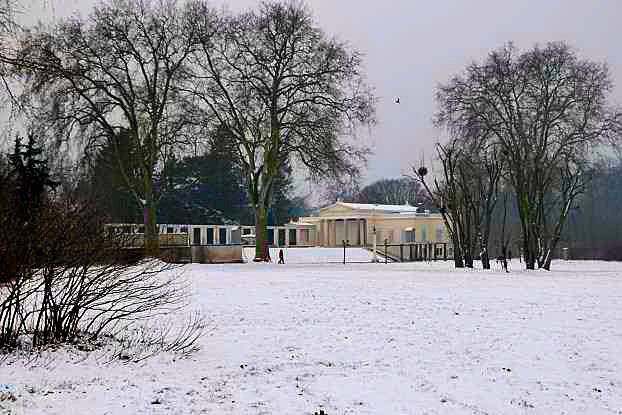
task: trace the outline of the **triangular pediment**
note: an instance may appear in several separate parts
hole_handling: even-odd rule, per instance
[[[320,212],[320,216],[328,216],[344,214],[354,212],[354,209],[347,207],[346,207],[339,205],[332,205],[321,210]]]

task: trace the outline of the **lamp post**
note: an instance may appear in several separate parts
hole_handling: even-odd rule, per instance
[[[373,226],[373,255],[372,262],[376,263],[377,261],[378,263],[377,252],[377,234],[375,224]]]
[[[375,217],[377,206],[377,204],[374,204],[374,207],[372,211],[372,216],[373,226],[372,230],[373,236],[373,252],[372,263],[376,263],[378,262],[377,253],[377,234]]]

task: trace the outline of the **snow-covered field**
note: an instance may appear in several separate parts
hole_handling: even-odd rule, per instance
[[[0,402],[0,413],[31,414],[311,414],[322,409],[329,415],[357,414],[622,414],[622,263],[555,261],[552,272],[520,270],[515,260],[510,265],[511,272],[452,269],[451,262],[396,264],[341,264],[343,249],[287,249],[286,264],[194,265],[183,267],[194,288],[193,304],[211,318],[213,327],[201,340],[201,350],[189,359],[176,359],[166,354],[138,364],[112,363],[106,365],[77,351],[65,351],[31,362],[9,360],[0,364],[0,383],[16,384],[17,402]],[[347,258],[363,262],[371,257],[365,250],[349,249]]]

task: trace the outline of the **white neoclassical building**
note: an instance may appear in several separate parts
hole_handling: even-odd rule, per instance
[[[377,245],[388,244],[445,244],[449,243],[447,230],[441,215],[411,205],[391,205],[347,203],[339,201],[318,211],[317,216],[303,217],[284,226],[268,226],[268,245],[276,247],[303,246],[316,246],[331,247],[342,246],[345,240],[349,246],[372,246],[375,233]],[[161,244],[186,245],[229,245],[252,244],[255,232],[254,226],[235,225],[222,225],[159,224]],[[143,226],[138,224],[110,224],[126,233],[141,235]]]
[[[347,203],[339,201],[320,210],[317,216],[305,217],[290,225],[308,226],[313,225],[316,237],[315,245],[328,247],[335,246],[342,246],[344,240],[351,246],[368,246],[372,244],[374,232],[378,244],[386,243],[390,244],[411,243],[448,243],[448,235],[445,224],[441,215],[421,208],[408,205],[388,205]]]

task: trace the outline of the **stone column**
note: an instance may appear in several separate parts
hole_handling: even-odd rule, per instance
[[[288,247],[289,247],[290,243],[289,242],[289,236],[290,230],[287,228],[285,228],[285,246]]]
[[[360,245],[362,245],[362,246],[366,245],[366,223],[365,219],[361,219],[359,223],[360,235]]]
[[[326,247],[330,246],[330,222],[329,220],[325,220],[325,228],[324,226],[325,234],[325,238],[324,238]]]
[[[331,222],[330,220],[326,220],[326,245],[324,246],[329,247],[331,244],[331,231],[332,233],[331,226]]]
[[[362,246],[362,228],[361,224],[362,224],[360,219],[358,219],[356,220],[357,230],[357,244],[358,246]]]

